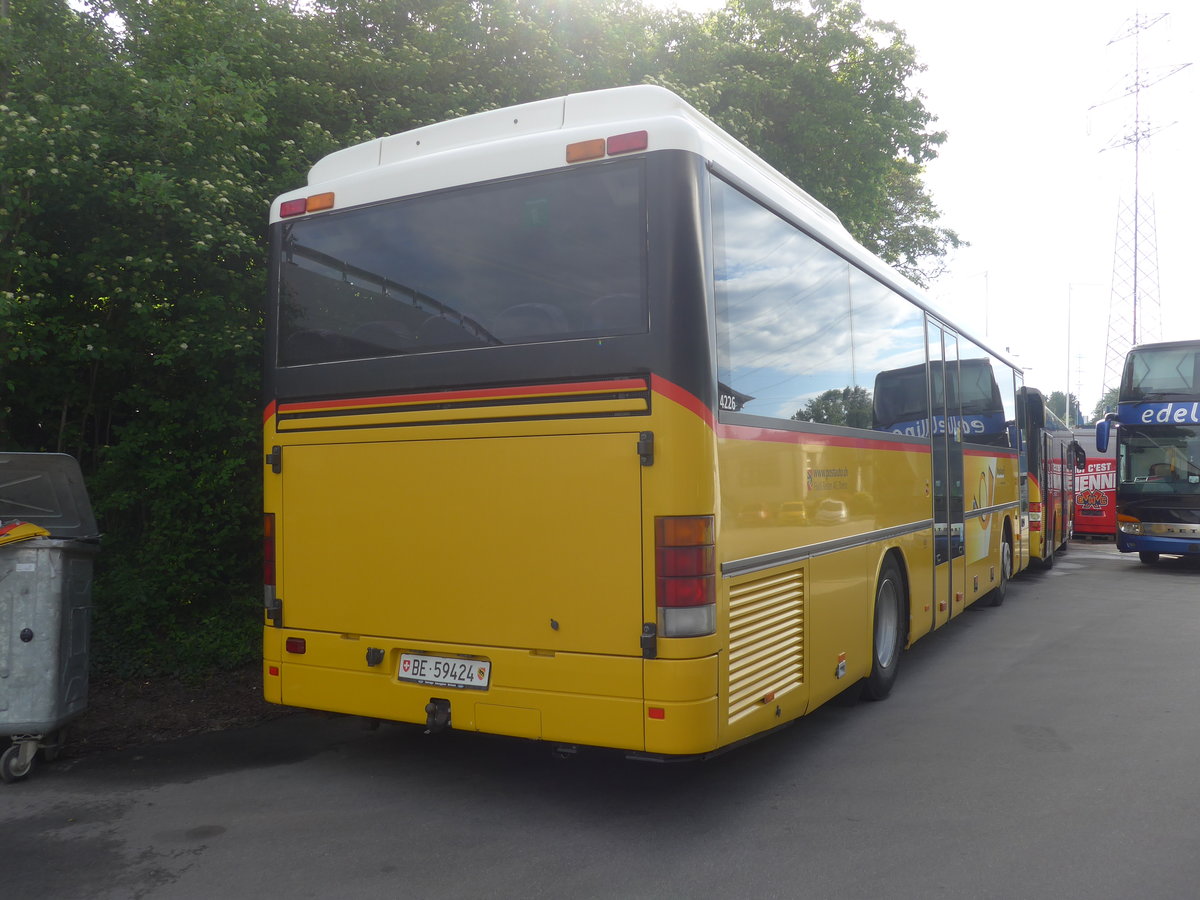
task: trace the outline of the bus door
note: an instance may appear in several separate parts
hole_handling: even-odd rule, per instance
[[[1033,439],[1028,420],[1028,401],[1019,399],[1018,404],[1017,431],[1019,490],[1020,500],[1019,547],[1014,547],[1014,571],[1022,571],[1031,564],[1031,547],[1032,537],[1030,523],[1029,477],[1029,455],[1031,451],[1030,441]],[[1024,397],[1024,388],[1018,379],[1018,398]]]
[[[957,338],[930,322],[928,333],[932,396],[932,448],[935,555],[933,626],[938,627],[962,609],[965,592],[965,537],[963,491],[963,447],[961,437],[961,413],[959,400],[958,355]]]
[[[1066,477],[1067,451],[1063,442],[1057,434],[1053,434],[1047,429],[1043,434],[1042,462],[1043,486],[1043,559],[1048,559],[1066,539],[1069,515],[1068,507],[1069,495],[1066,489]]]

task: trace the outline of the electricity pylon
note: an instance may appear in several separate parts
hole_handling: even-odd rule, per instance
[[[1141,35],[1166,17],[1166,13],[1150,19],[1138,13],[1125,33],[1109,42],[1111,44],[1132,37],[1134,41],[1134,79],[1122,97],[1132,97],[1134,102],[1134,121],[1132,130],[1103,149],[1133,148],[1133,184],[1132,199],[1119,201],[1108,322],[1108,329],[1102,396],[1118,386],[1126,353],[1134,344],[1161,339],[1161,315],[1156,232],[1153,195],[1144,192],[1142,184],[1142,145],[1166,126],[1152,126],[1142,112],[1142,91],[1183,69],[1191,63],[1176,65],[1164,73],[1153,75],[1141,68]]]

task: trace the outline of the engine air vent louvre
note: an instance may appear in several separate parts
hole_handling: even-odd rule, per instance
[[[730,636],[728,694],[728,720],[732,723],[761,707],[767,697],[774,698],[804,683],[803,649],[804,575],[801,569],[732,586],[730,593]]]

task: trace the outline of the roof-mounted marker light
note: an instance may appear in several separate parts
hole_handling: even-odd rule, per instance
[[[283,218],[304,214],[307,210],[307,200],[304,198],[297,198],[292,200],[282,201],[280,208],[280,216]]]
[[[566,162],[572,163],[601,158],[606,154],[606,142],[602,139],[595,139],[568,144],[566,150]]]
[[[576,142],[568,145],[566,149],[566,162],[573,163],[603,158],[607,155],[617,155],[645,150],[648,148],[648,132],[644,130],[611,136],[607,140],[598,139]]]
[[[326,192],[303,198],[297,198],[281,202],[280,217],[285,218],[333,208],[335,196],[333,192]]]
[[[330,209],[334,206],[334,193],[329,192],[319,194],[310,196],[306,199],[306,212],[313,212]]]
[[[648,132],[644,130],[608,137],[606,144],[608,155],[614,155],[645,150],[648,146]]]

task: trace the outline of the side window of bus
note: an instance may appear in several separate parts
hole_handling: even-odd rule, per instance
[[[790,223],[715,177],[712,188],[718,357],[721,410],[779,418],[870,428],[870,393],[857,385],[853,374],[848,263]]]
[[[996,374],[1001,396],[1001,402],[1004,413],[1006,438],[1005,444],[1014,449],[1019,449],[1019,425],[1016,412],[1014,374],[1008,365],[1002,364],[996,367]]]
[[[960,338],[960,397],[962,412],[962,428],[965,439],[970,442],[995,446],[1008,446],[1009,438],[1007,424],[1012,418],[1012,381],[1007,366],[1000,366],[987,351],[965,338]],[[1006,383],[1009,396],[1007,408],[1001,382]]]
[[[871,401],[871,419],[868,427],[876,430],[918,436],[928,436],[928,389],[925,359],[925,326],[922,312],[906,299],[862,271],[852,267],[850,277],[853,348],[853,369],[856,384]]]

